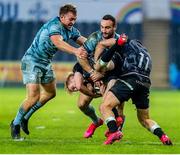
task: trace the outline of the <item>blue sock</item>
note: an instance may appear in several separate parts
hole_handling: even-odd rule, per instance
[[[31,107],[29,111],[28,111],[24,117],[24,119],[28,120],[32,115],[33,113],[39,109],[42,105],[40,102],[37,102],[36,104]]]
[[[26,113],[26,111],[24,111],[23,107],[22,109],[22,105],[19,109],[19,110],[13,122],[14,125],[20,125],[22,119]]]

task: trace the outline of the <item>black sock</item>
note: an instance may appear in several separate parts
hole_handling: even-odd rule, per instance
[[[159,137],[160,139],[164,133],[161,128],[156,128],[153,133]]]
[[[109,129],[109,130],[111,133],[117,131],[118,127],[117,128],[116,122],[117,121],[113,120],[109,122],[108,121],[107,125]]]
[[[116,119],[119,115],[118,112],[116,108],[113,108],[112,110],[114,114],[114,115]]]

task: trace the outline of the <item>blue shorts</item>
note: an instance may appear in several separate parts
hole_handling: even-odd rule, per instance
[[[52,66],[50,65],[44,66],[46,65],[42,65],[38,63],[31,61],[27,60],[29,61],[22,61],[21,68],[23,76],[23,83],[26,84],[30,83],[35,84],[46,84],[50,83],[55,79],[55,75],[52,69]]]

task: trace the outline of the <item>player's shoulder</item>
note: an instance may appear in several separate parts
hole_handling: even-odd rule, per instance
[[[55,17],[46,22],[43,26],[45,28],[51,28],[52,27],[57,29],[61,27],[61,26],[60,22],[59,17]]]
[[[95,31],[97,32],[94,32],[91,34],[90,35],[88,38],[88,40],[100,40],[102,37],[102,33],[99,31]]]
[[[53,18],[52,18],[48,21],[44,24],[50,25],[48,24],[59,24],[60,22],[60,20],[58,16]]]

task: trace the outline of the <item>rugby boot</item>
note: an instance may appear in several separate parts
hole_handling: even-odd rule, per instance
[[[124,116],[120,116],[116,117],[116,120],[119,132],[120,131],[122,131],[123,126],[125,122],[125,116],[123,115]]]
[[[116,123],[119,131],[123,131],[122,130],[125,120],[125,116],[121,117],[123,116],[120,116],[116,117]],[[108,138],[109,133],[110,135],[109,129],[107,129],[104,134],[106,138],[107,136]]]
[[[94,133],[96,129],[97,128],[103,124],[103,120],[101,118],[98,123],[98,124],[91,123],[87,130],[86,130],[84,134],[84,138],[88,138],[92,137],[92,136]]]
[[[21,139],[20,132],[20,125],[14,125],[13,122],[14,121],[13,119],[10,125],[11,131],[11,135],[12,139],[16,140],[20,140]]]
[[[163,144],[166,145],[173,145],[169,137],[165,134],[163,134],[160,139]]]
[[[123,137],[123,133],[121,131],[117,130],[116,132],[110,133],[109,134],[105,142],[103,143],[106,145],[112,144],[113,142],[118,141]]]

